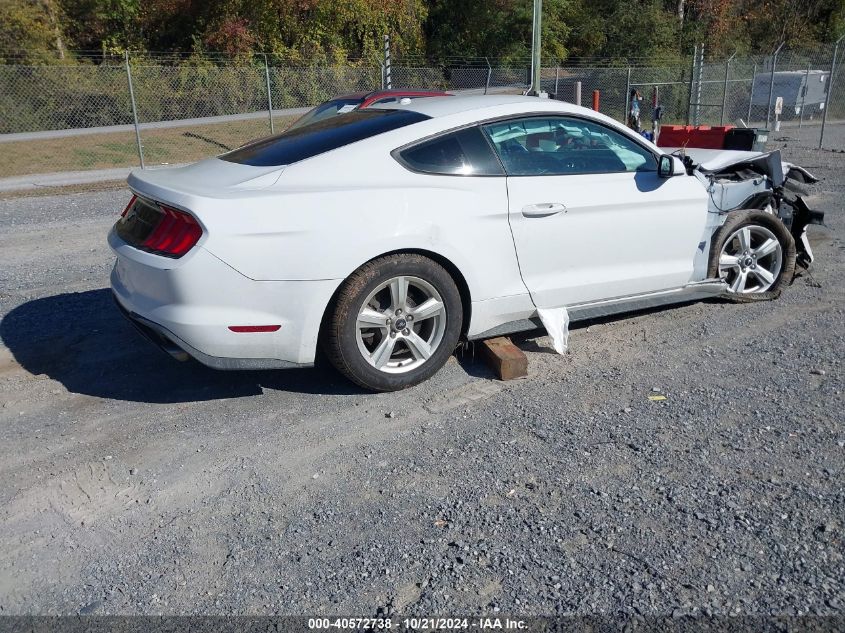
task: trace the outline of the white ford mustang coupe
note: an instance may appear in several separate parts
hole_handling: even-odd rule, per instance
[[[110,280],[117,304],[140,331],[174,356],[222,369],[312,366],[319,347],[343,375],[369,390],[401,390],[432,376],[446,361],[462,338],[472,340],[538,327],[538,308],[566,308],[573,320],[720,295],[746,301],[775,298],[791,280],[796,264],[806,266],[813,259],[805,233],[807,223],[821,222],[822,214],[809,210],[800,185],[816,181],[806,170],[782,162],[779,153],[703,151],[693,156],[671,156],[608,117],[574,105],[531,97],[480,96],[432,98],[350,113],[291,130],[183,168],[133,172],[127,181],[134,195],[107,239],[118,257]]]

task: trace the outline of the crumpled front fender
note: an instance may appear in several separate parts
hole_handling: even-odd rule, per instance
[[[824,212],[810,209],[803,197],[799,195],[795,197],[793,202],[784,197],[783,204],[788,205],[792,207],[792,220],[790,228],[790,232],[795,240],[797,255],[797,263],[806,268],[814,259],[811,247],[806,232],[807,226],[811,224],[824,225]]]

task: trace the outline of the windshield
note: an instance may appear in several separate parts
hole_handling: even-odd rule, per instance
[[[289,129],[281,134],[256,141],[218,157],[230,162],[254,166],[277,166],[288,165],[370,137],[425,120],[431,117],[409,110],[356,110],[342,116],[335,116],[306,125],[302,127]]]
[[[339,99],[331,100],[316,107],[304,115],[293,124],[289,129],[299,128],[314,122],[352,111],[362,103],[364,99],[356,97],[356,98]]]

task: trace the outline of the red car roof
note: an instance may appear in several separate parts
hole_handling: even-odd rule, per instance
[[[366,107],[378,100],[387,97],[422,97],[445,96],[454,96],[450,93],[442,91],[405,89],[391,89],[366,92],[352,93],[335,97],[335,99],[361,99],[362,101],[359,107]]]

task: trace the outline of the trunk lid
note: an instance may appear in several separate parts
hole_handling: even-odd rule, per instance
[[[260,190],[272,186],[284,170],[285,166],[258,167],[234,163],[215,158],[211,158],[186,166],[138,170],[131,172],[128,178],[128,184],[133,191],[156,200],[183,205],[190,208],[184,201],[194,198],[226,198],[235,197],[245,190]]]

